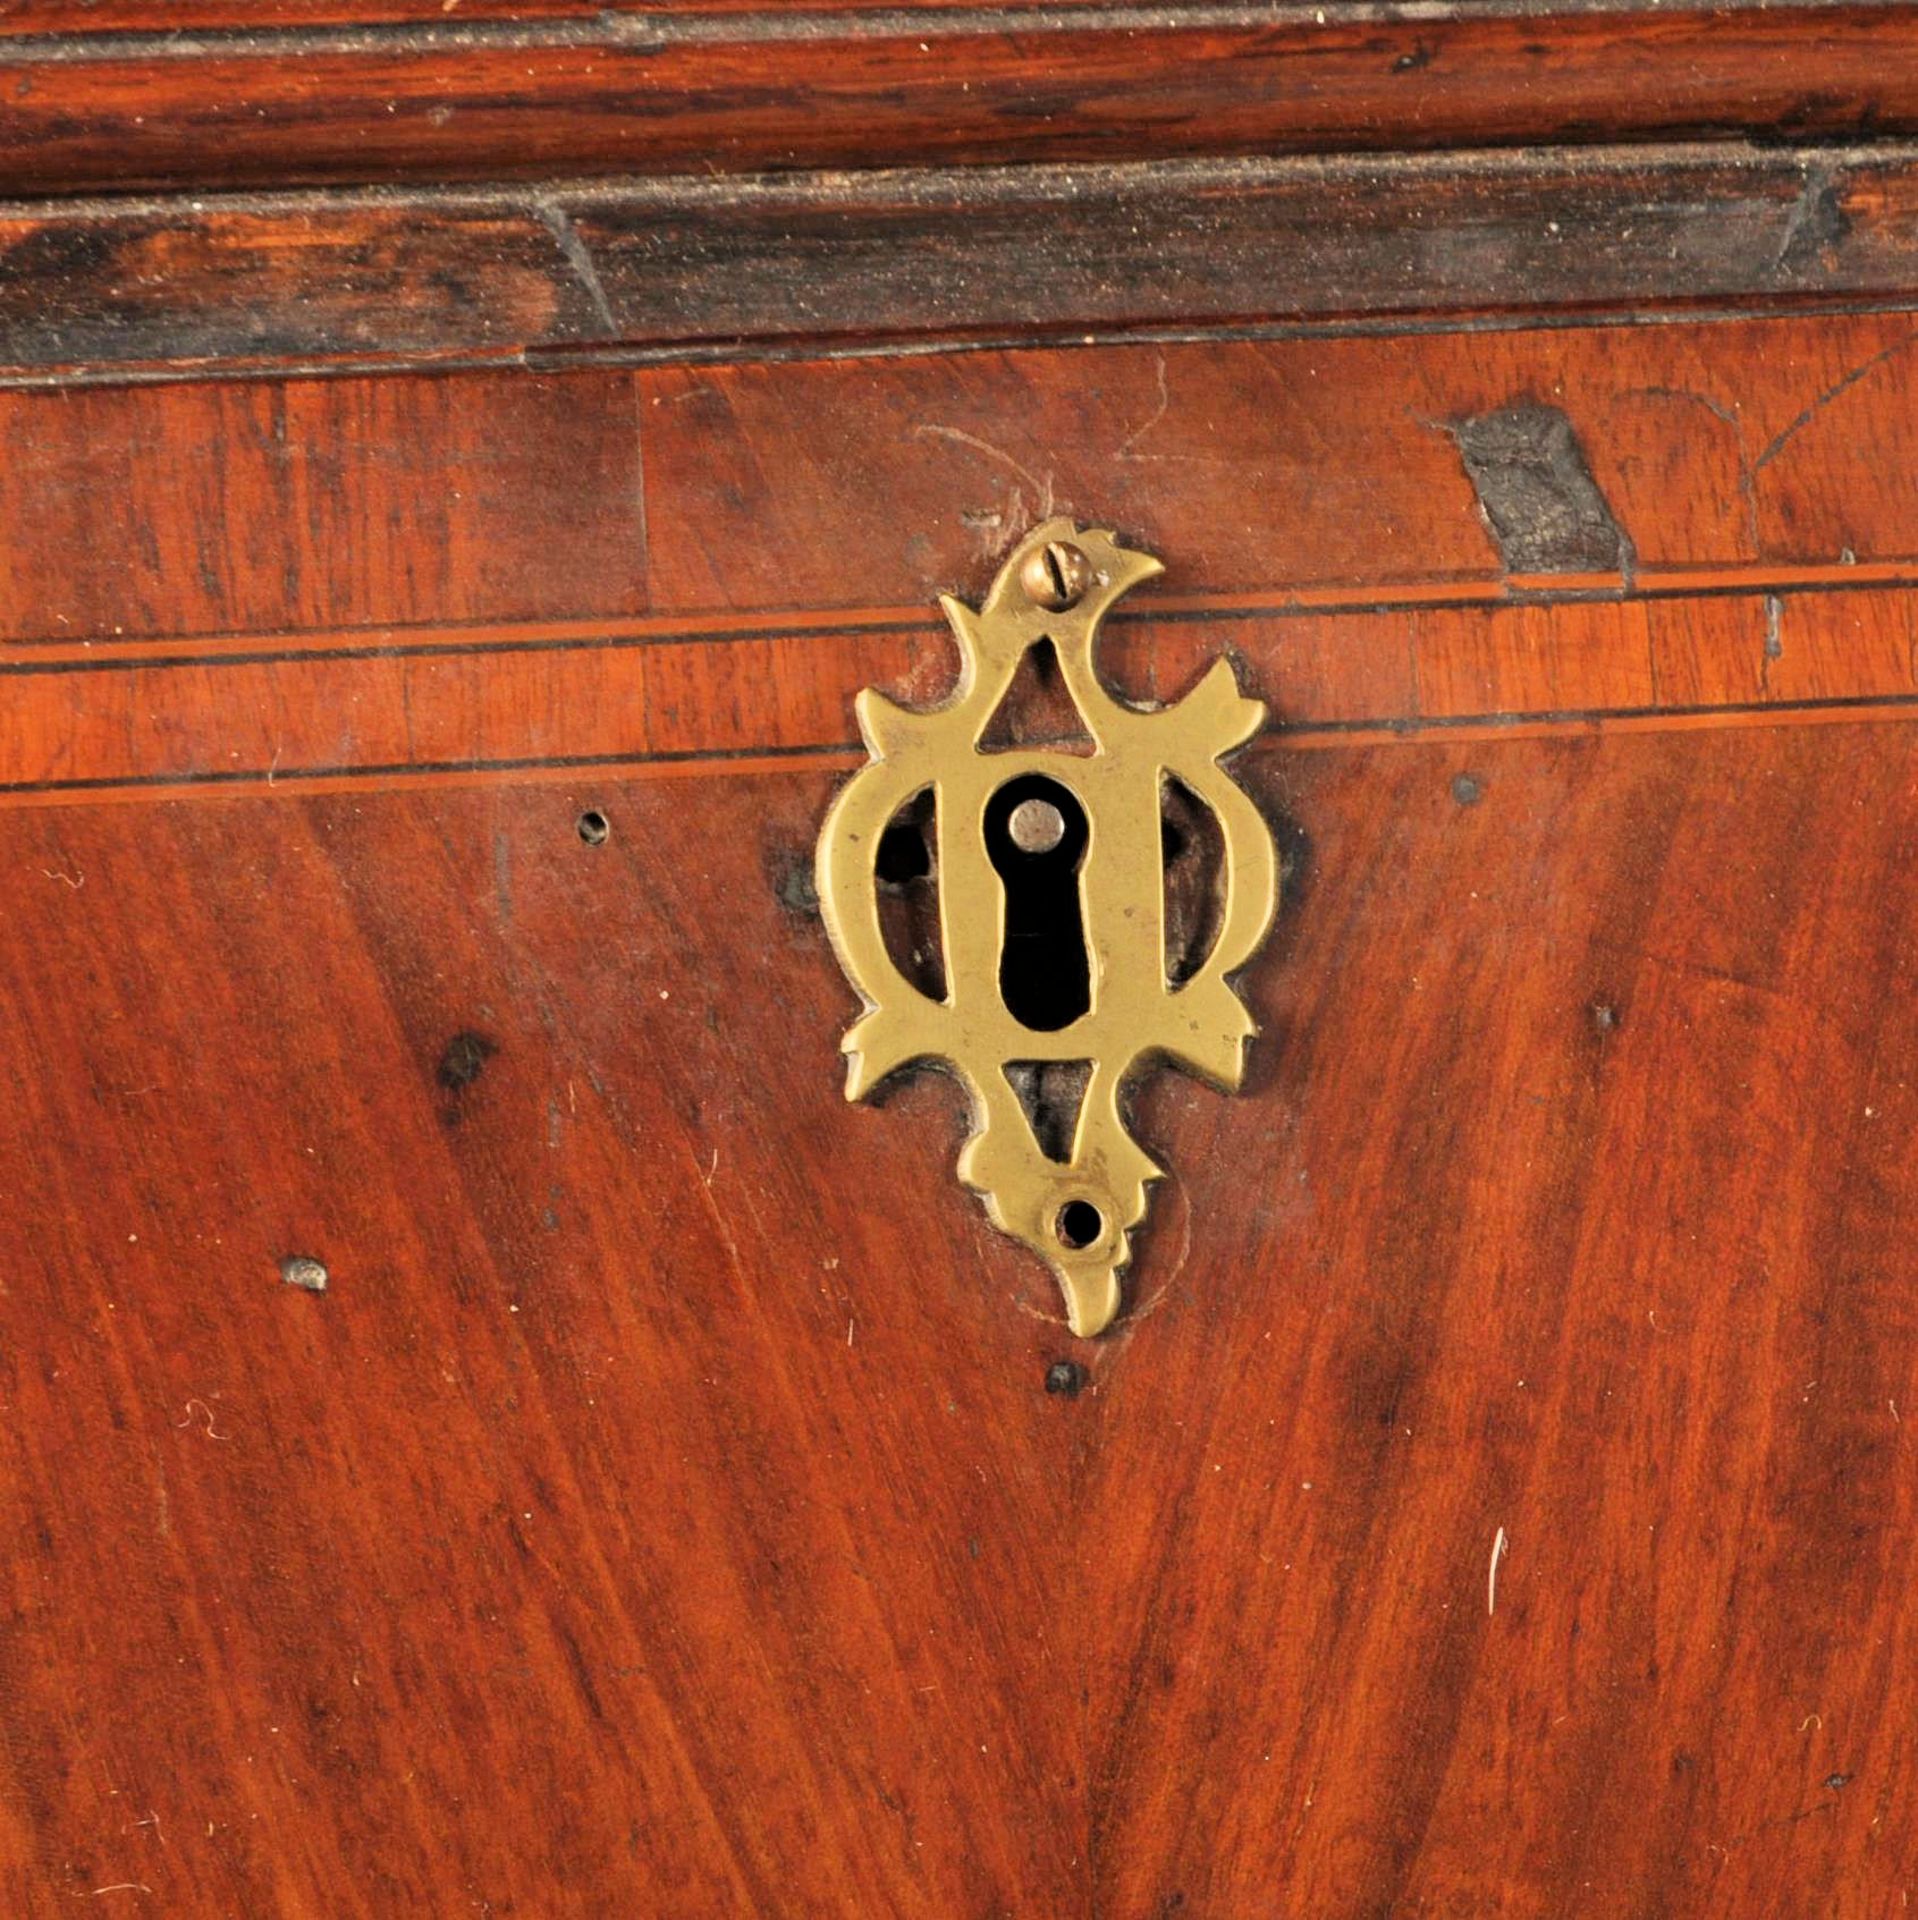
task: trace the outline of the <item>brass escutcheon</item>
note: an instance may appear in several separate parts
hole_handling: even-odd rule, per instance
[[[1072,1331],[1090,1337],[1108,1326],[1121,1304],[1118,1280],[1159,1168],[1128,1133],[1120,1101],[1127,1080],[1147,1061],[1168,1058],[1226,1089],[1236,1088],[1254,1023],[1228,980],[1256,951],[1276,912],[1278,869],[1272,834],[1252,802],[1217,762],[1261,727],[1265,706],[1241,694],[1231,665],[1220,659],[1188,694],[1170,707],[1133,707],[1106,692],[1092,658],[1100,620],[1129,589],[1163,571],[1156,557],[1120,546],[1112,533],[1055,519],[1031,531],[1003,564],[978,612],[948,594],[940,601],[961,653],[958,688],[944,706],[912,711],[868,687],[854,705],[870,760],[837,795],[821,831],[816,864],[820,906],[838,957],[868,1008],[844,1036],[848,1099],[859,1099],[892,1070],[918,1060],[946,1060],[971,1092],[975,1126],[957,1164],[961,1180],[982,1194],[993,1223],[1045,1258],[1059,1278]],[[993,845],[1003,858],[1072,859],[1085,958],[1085,1009],[1055,1028],[1030,1025],[1009,1007],[1003,975],[1011,882],[994,862]],[[909,981],[889,953],[881,923],[876,862],[883,834],[905,804],[931,790],[935,825],[933,856],[946,991],[938,1000]],[[1162,806],[1166,781],[1175,779],[1211,813],[1223,844],[1217,934],[1197,971],[1180,982],[1167,977]],[[1092,747],[1090,754],[1040,747],[987,750],[980,745],[1030,649],[1047,640]],[[1012,1075],[1057,1062],[1089,1070],[1066,1156],[1046,1152]]]

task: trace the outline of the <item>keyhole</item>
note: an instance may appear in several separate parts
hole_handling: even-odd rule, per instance
[[[987,803],[984,828],[987,854],[1005,889],[1005,933],[1000,962],[1000,988],[1006,1007],[1023,1026],[1042,1033],[1060,1030],[1085,1014],[1090,1006],[1090,969],[1084,934],[1079,875],[1090,832],[1083,807],[1066,786],[1044,775],[1031,774],[1007,782]]]

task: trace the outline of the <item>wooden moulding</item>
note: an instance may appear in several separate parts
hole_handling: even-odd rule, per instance
[[[467,25],[473,22],[592,22],[619,15],[690,22],[708,16],[748,16],[767,12],[766,0],[455,0],[450,7],[445,0],[0,0],[0,35],[194,33],[231,29],[266,30]],[[996,0],[991,12],[1033,19],[1068,11],[1106,8],[1109,0]],[[870,0],[807,0],[803,13],[852,24],[861,15],[889,11]],[[984,11],[975,0],[914,0],[914,11]],[[1156,9],[1164,15],[1208,11],[1203,0],[1172,0]],[[1351,11],[1349,0],[1330,0],[1331,12]]]
[[[192,189],[920,164],[1122,160],[1186,155],[1441,148],[1695,136],[1830,140],[1918,132],[1918,13],[1906,5],[1534,4],[1532,0],[1458,0],[1418,7],[1323,4],[983,8],[546,11],[511,20],[489,7],[422,20],[420,7],[278,9],[262,29],[235,7],[58,9],[42,3],[10,10],[22,31],[0,35],[0,193]]]
[[[1185,161],[458,189],[33,203],[0,207],[0,382],[18,384],[273,370],[349,370],[438,363],[757,358],[1021,338],[1367,323],[1391,316],[1692,305],[1753,309],[1814,299],[1896,303],[1918,286],[1918,147],[1782,150],[1696,145],[1423,157]]]

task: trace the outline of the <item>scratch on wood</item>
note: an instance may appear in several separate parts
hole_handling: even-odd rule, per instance
[[[203,1418],[204,1424],[200,1429],[209,1440],[223,1441],[231,1437],[217,1432],[213,1412],[204,1400],[196,1397],[186,1400],[183,1419],[172,1423],[176,1431],[199,1425],[199,1420]]]
[[[562,255],[585,291],[597,316],[609,335],[616,335],[620,329],[589,249],[567,211],[555,201],[539,200],[535,206],[541,223],[552,236]]]
[[[1488,1617],[1495,1614],[1497,1582],[1499,1567],[1508,1550],[1508,1537],[1502,1524],[1497,1530],[1492,1547],[1488,1569],[1487,1586],[1487,1605]]]
[[[1813,422],[1830,404],[1881,366],[1909,349],[1918,339],[1918,331],[1913,331],[1861,363],[1824,391],[1769,442],[1751,463],[1754,473],[1768,465],[1798,433]]]
[[[1039,501],[1037,517],[1041,521],[1051,518],[1056,511],[1051,473],[1041,478],[1001,448],[958,428],[928,423],[914,427],[915,436],[944,439],[965,446],[1002,464],[1031,486]]]
[[[1785,275],[1816,274],[1822,269],[1831,250],[1841,244],[1851,233],[1852,223],[1844,205],[1840,186],[1830,167],[1815,162],[1805,165],[1801,191],[1788,219],[1774,263],[1775,269]]]
[[[1732,429],[1741,497],[1744,507],[1752,559],[1758,559],[1762,550],[1757,494],[1751,457],[1748,450],[1742,415],[1735,404],[1729,406],[1691,387],[1651,385],[1635,390],[1645,396],[1666,398],[1695,404]]]
[[[1157,404],[1154,411],[1136,428],[1127,435],[1114,454],[1115,460],[1134,460],[1144,457],[1134,451],[1138,443],[1163,420],[1169,409],[1168,365],[1165,351],[1161,347],[1156,357]]]
[[[1765,631],[1760,677],[1761,688],[1769,689],[1769,667],[1772,662],[1783,657],[1782,625],[1782,600],[1777,594],[1768,594],[1764,597]]]

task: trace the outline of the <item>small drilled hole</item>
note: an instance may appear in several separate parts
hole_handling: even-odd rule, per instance
[[[1082,1250],[1098,1240],[1104,1228],[1102,1216],[1096,1207],[1084,1200],[1075,1200],[1067,1203],[1060,1211],[1055,1224],[1055,1230],[1060,1241],[1069,1249]]]
[[[583,843],[589,846],[601,846],[610,838],[611,827],[606,815],[597,809],[588,809],[579,815],[576,825],[578,836]]]

